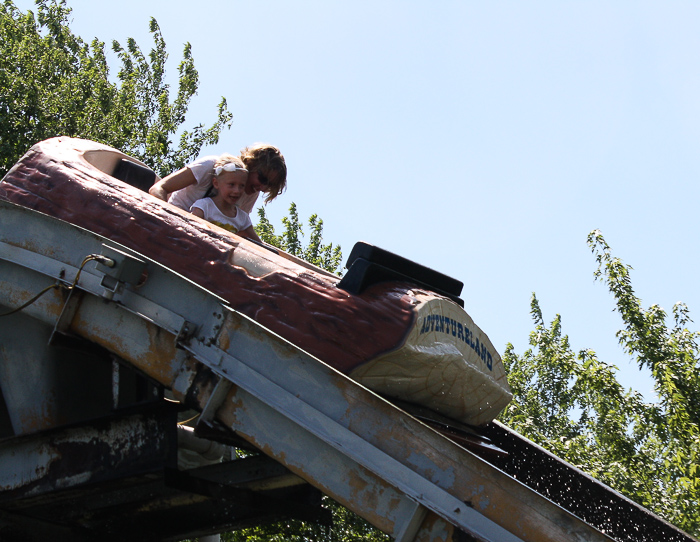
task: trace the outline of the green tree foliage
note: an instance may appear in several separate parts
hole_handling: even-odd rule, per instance
[[[391,538],[375,528],[358,516],[327,497],[323,497],[323,506],[330,510],[333,517],[332,525],[325,525],[297,520],[290,520],[221,534],[221,542],[356,542],[360,541],[371,542],[389,542]]]
[[[30,11],[23,13],[9,0],[4,0],[0,6],[0,178],[36,142],[55,136],[65,135],[90,139],[110,145],[142,160],[162,176],[178,169],[196,157],[204,145],[217,143],[221,129],[230,127],[232,117],[223,98],[218,107],[217,119],[209,129],[200,124],[189,130],[181,130],[190,101],[197,91],[198,79],[189,43],[185,45],[179,68],[179,81],[174,101],[170,101],[170,89],[165,76],[165,65],[168,57],[162,35],[155,19],[150,20],[150,31],[155,44],[147,56],[131,38],[124,47],[114,40],[112,47],[121,63],[115,81],[111,80],[103,43],[96,39],[88,45],[68,28],[70,11],[64,0],[36,0],[36,15]],[[175,148],[171,139],[179,132],[179,146]]]
[[[657,402],[646,404],[639,393],[623,389],[616,379],[617,368],[598,359],[592,350],[573,352],[567,336],[563,334],[559,315],[547,326],[535,295],[530,307],[536,329],[530,335],[530,349],[519,356],[510,343],[503,357],[515,398],[500,419],[512,428],[691,534],[700,535],[700,512],[697,506],[700,488],[700,354],[697,343],[699,333],[688,331],[690,321],[687,306],[675,304],[670,324],[666,313],[656,304],[644,310],[631,285],[630,268],[614,255],[599,230],[589,234],[588,242],[598,264],[595,276],[607,285],[615,300],[616,310],[622,318],[623,328],[616,334],[624,350],[639,367],[649,369],[654,379]]]
[[[340,274],[339,269],[342,263],[342,256],[341,247],[333,244],[322,245],[323,221],[314,214],[309,218],[308,223],[310,231],[308,245],[304,247],[301,239],[304,235],[303,226],[299,219],[296,204],[292,202],[289,209],[289,216],[283,218],[284,232],[280,235],[276,234],[273,226],[269,221],[262,207],[258,209],[259,221],[255,228],[262,241],[279,248],[310,263],[333,273]]]

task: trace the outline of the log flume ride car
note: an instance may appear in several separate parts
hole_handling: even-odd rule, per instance
[[[357,243],[350,256],[346,275],[341,278],[280,251],[258,245],[149,195],[145,190],[157,177],[137,160],[107,146],[91,141],[59,136],[34,145],[0,182],[0,198],[51,216],[99,234],[169,268],[222,298],[231,308],[242,313],[370,389],[385,396],[429,409],[455,421],[478,426],[493,420],[508,403],[512,397],[500,357],[490,341],[461,306],[461,282],[367,244]]]

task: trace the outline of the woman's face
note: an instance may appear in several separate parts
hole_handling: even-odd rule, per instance
[[[251,194],[257,191],[265,193],[269,191],[269,180],[264,173],[259,171],[249,172],[248,178],[245,190],[247,194]]]

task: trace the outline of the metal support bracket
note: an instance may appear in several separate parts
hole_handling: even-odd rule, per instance
[[[191,322],[185,320],[182,325],[176,337],[175,341],[177,347],[183,347],[189,345],[191,339],[195,334],[197,330],[197,326]]]
[[[410,542],[414,540],[418,531],[424,520],[428,510],[418,502],[408,497],[406,497],[400,506],[405,510],[398,511],[397,524],[402,520],[401,516],[405,516],[405,520],[403,520],[403,524],[399,529],[395,537],[396,542]]]
[[[106,245],[102,245],[101,255],[104,256],[104,261],[99,261],[96,268],[98,272],[104,273],[100,284],[104,289],[103,297],[110,300],[113,299],[114,295],[122,290],[125,283],[135,285],[139,284],[146,270],[146,262],[142,260],[115,248]]]
[[[200,414],[196,429],[201,424],[211,425],[217,411],[224,401],[233,384],[231,381],[220,377],[218,382],[215,386],[205,407]]]
[[[64,335],[70,326],[70,324],[80,304],[82,296],[82,293],[75,288],[71,288],[68,293],[68,296],[63,306],[61,313],[58,318],[50,337],[49,342],[50,345],[55,345],[62,341],[60,338]]]

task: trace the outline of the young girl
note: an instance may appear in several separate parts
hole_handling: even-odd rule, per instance
[[[259,242],[259,238],[255,232],[249,214],[236,206],[244,194],[249,175],[249,173],[240,159],[224,153],[215,163],[213,168],[212,185],[215,190],[214,195],[197,200],[192,205],[190,210],[194,215],[209,221],[232,232],[255,240]]]
[[[247,213],[251,213],[260,192],[266,193],[265,203],[269,203],[286,189],[286,166],[284,158],[277,148],[268,144],[255,144],[242,150],[240,158],[248,171],[248,178],[244,193],[236,205]],[[182,169],[169,175],[152,186],[149,190],[150,194],[175,205],[185,210],[189,210],[194,202],[204,197],[212,184],[213,170],[218,156],[206,156],[196,160]]]

